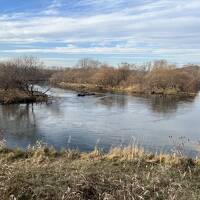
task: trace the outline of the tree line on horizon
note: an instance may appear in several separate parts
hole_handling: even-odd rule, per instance
[[[92,84],[99,85],[105,87],[116,88],[114,87],[125,88],[134,87],[136,92],[143,92],[159,90],[172,89],[183,92],[197,92],[200,88],[200,67],[196,65],[189,65],[178,68],[175,64],[171,64],[164,60],[160,60],[140,65],[124,63],[121,64],[116,67],[97,61],[88,59],[83,59],[78,62],[77,65],[72,68],[66,68],[59,71],[53,74],[50,79],[52,83],[57,84],[61,83],[88,84]]]
[[[50,69],[43,64],[39,59],[31,56],[25,56],[15,59],[13,59],[0,63],[0,89],[8,90],[11,89],[19,89],[31,94],[34,84],[40,84],[43,80],[47,80],[54,85],[59,85],[60,83],[85,84],[97,85],[106,88],[127,88],[134,87],[136,91],[140,92],[171,89],[183,92],[197,92],[200,88],[200,67],[196,65],[189,65],[179,68],[175,65],[171,64],[164,60],[160,60],[140,65],[123,63],[115,67],[105,63],[90,59],[82,59],[73,67],[62,68],[56,67]]]

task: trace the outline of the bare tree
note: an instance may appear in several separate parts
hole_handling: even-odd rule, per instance
[[[10,89],[17,89],[22,90],[30,94],[33,94],[33,90],[34,84],[37,84],[41,79],[41,71],[43,64],[37,58],[25,56],[26,57],[22,57],[5,62],[0,64],[0,88],[7,90]]]
[[[94,60],[89,58],[86,58],[79,60],[77,64],[75,65],[79,68],[98,68],[101,64],[98,60]]]

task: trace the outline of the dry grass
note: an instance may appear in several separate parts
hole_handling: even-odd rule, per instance
[[[15,89],[11,89],[13,90],[0,90],[0,103],[5,104],[22,103],[28,103],[39,102],[43,102],[48,100],[48,98],[47,96],[42,94],[42,93],[37,92],[36,91],[34,95],[28,95],[26,92]]]
[[[166,155],[154,155],[134,147],[120,148],[111,149],[107,154],[104,154],[96,148],[92,153],[79,153],[78,151],[66,150],[58,152],[53,149],[38,145],[37,148],[31,148],[25,152],[18,150],[10,150],[2,148],[0,152],[0,196],[2,200],[11,199],[29,200],[34,199],[50,199],[54,200],[59,199],[68,200],[85,199],[89,199],[93,200],[98,199],[107,200],[120,199],[171,199],[200,199],[200,170],[199,161],[195,160]]]
[[[79,65],[79,68],[76,67],[72,68],[67,68],[64,70],[58,71],[51,76],[50,81],[53,85],[64,88],[76,90],[83,89],[97,91],[101,88],[102,91],[116,92],[131,93],[148,94],[169,95],[192,96],[198,93],[200,87],[200,83],[199,79],[200,75],[200,67],[191,65],[183,68],[178,68],[174,65],[167,63],[167,61],[162,60],[160,61],[156,61],[148,65],[140,66],[136,65],[122,64],[118,68],[103,64],[100,63],[98,67],[93,65],[90,65],[91,63],[86,66]]]
[[[194,97],[198,94],[194,92],[183,92],[179,91],[174,88],[160,89],[154,89],[152,94],[151,91],[152,90],[144,90],[144,88],[141,88],[140,85],[136,84],[134,84],[131,86],[123,87],[125,86],[110,87],[112,86],[102,86],[94,84],[86,84],[72,83],[67,83],[63,82],[56,84],[56,86],[57,87],[64,89],[72,90],[80,92],[91,92],[104,93],[108,92],[120,94],[125,94],[144,95],[149,95],[153,94],[162,95],[173,95],[183,97]]]

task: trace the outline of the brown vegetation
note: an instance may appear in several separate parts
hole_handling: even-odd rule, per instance
[[[46,100],[47,98],[45,95],[34,90],[34,85],[42,82],[46,80],[48,80],[52,73],[51,74],[50,70],[46,70],[43,68],[43,64],[37,59],[33,57],[23,57],[21,58],[15,59],[5,62],[0,63],[0,103],[8,103],[31,102]]]
[[[103,89],[109,91],[120,91],[137,93],[166,94],[183,94],[196,93],[200,88],[200,67],[196,66],[189,66],[182,68],[178,68],[174,65],[169,64],[165,61],[158,61],[142,66],[130,65],[125,63],[115,68],[106,64],[101,64],[97,62],[91,61],[86,60],[85,62],[79,62],[83,64],[77,66],[73,68],[68,68],[58,72],[52,75],[51,79],[51,83],[55,84],[62,87],[70,88],[71,84],[83,85],[87,89],[87,85],[93,85],[94,90]]]
[[[10,89],[6,90],[0,90],[0,103],[3,104],[8,104],[25,103],[43,102],[47,102],[48,100],[48,96],[40,92],[36,91],[33,91],[30,96],[30,94],[24,91],[16,89]]]
[[[78,64],[73,68],[54,69],[56,70],[44,68],[44,65],[37,59],[33,57],[20,57],[22,58],[15,59],[5,62],[0,63],[0,102],[3,103],[26,102],[34,102],[38,100],[39,93],[34,90],[34,85],[49,81],[50,80],[51,84],[64,88],[82,91],[115,92],[117,92],[151,94],[184,95],[194,95],[200,90],[200,66],[186,66],[182,68],[178,68],[174,65],[172,65],[163,60],[138,66],[125,63],[121,64],[117,68],[89,59],[84,59],[78,62]],[[40,97],[44,97],[43,93]],[[47,100],[46,96],[43,100]]]
[[[18,89],[28,93],[32,93],[33,85],[38,83],[43,80],[47,78],[47,75],[43,69],[43,64],[37,59],[33,57],[24,57],[15,59],[2,63],[0,63],[0,88],[5,90],[14,89]]]
[[[4,148],[0,150],[0,196],[2,200],[12,199],[25,200],[37,199],[38,200],[54,200],[58,199],[69,200],[98,200],[110,200],[133,199],[137,200],[146,199],[161,199],[170,200],[199,199],[200,195],[200,169],[199,160],[190,159],[167,155],[155,155],[131,146],[126,148],[118,148],[112,149],[109,153],[104,154],[97,149],[93,152],[89,153],[80,153],[76,151],[68,150],[63,150],[61,153],[47,147],[37,146],[39,147],[30,149],[25,152],[18,150],[10,150]]]

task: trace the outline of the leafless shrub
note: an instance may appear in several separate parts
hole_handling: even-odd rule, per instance
[[[176,92],[197,92],[200,88],[200,67],[193,66],[189,66],[182,68],[177,68],[175,65],[171,64],[164,60],[156,61],[151,63],[147,63],[143,65],[131,65],[127,63],[123,63],[116,68],[111,66],[87,59],[80,60],[76,68],[68,68],[59,72],[55,73],[51,78],[51,82],[55,84],[63,82],[66,83],[89,84],[100,85],[104,87],[120,87],[125,88],[129,87],[136,86],[143,92],[150,92],[156,90],[173,90]]]
[[[5,90],[14,89],[18,89],[26,92],[29,94],[33,94],[33,85],[39,83],[43,80],[47,79],[49,75],[49,70],[45,71],[43,67],[44,66],[42,62],[40,62],[37,58],[29,56],[26,56],[15,59],[2,63],[0,63],[0,88]]]

